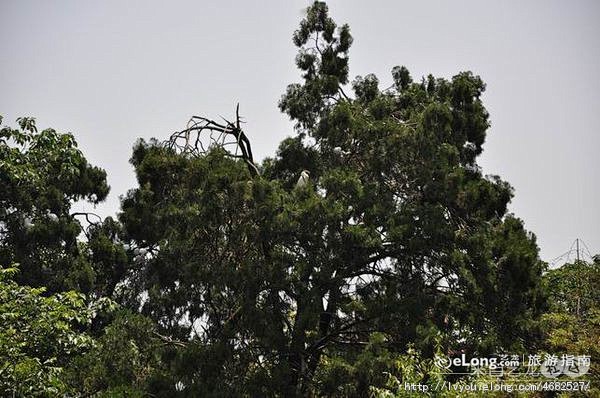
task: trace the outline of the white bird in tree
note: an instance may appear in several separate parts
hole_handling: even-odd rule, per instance
[[[30,229],[36,225],[32,222],[32,218],[28,216],[26,217],[25,217],[23,221],[23,225],[24,225],[26,229]]]
[[[301,173],[299,178],[296,184],[296,188],[301,188],[307,185],[309,181],[310,173],[308,170],[303,170]]]
[[[345,155],[349,155],[350,153],[351,152],[344,151],[341,147],[337,146],[338,147],[334,147],[333,150],[334,153],[339,156]]]
[[[149,251],[145,248],[135,248],[133,252],[135,256],[136,255],[139,256],[143,256]]]

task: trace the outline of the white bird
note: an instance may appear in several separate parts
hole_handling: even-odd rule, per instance
[[[58,216],[56,214],[52,213],[48,213],[47,215],[49,219],[53,222],[57,222],[58,220]]]
[[[30,228],[34,227],[35,224],[32,222],[32,218],[28,216],[24,218],[23,225],[24,225],[26,229],[30,229]]]
[[[333,150],[334,153],[339,156],[348,155],[351,153],[347,151],[344,151],[341,147],[337,146],[338,147],[334,147]]]
[[[309,181],[310,173],[308,170],[303,170],[296,184],[296,188],[301,188],[307,185]]]

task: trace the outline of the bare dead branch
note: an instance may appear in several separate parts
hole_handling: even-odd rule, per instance
[[[228,156],[241,159],[245,162],[250,172],[253,177],[259,175],[258,168],[254,162],[250,141],[240,126],[242,122],[239,113],[239,104],[236,105],[236,118],[234,123],[222,117],[224,124],[202,116],[192,116],[185,130],[174,132],[171,136],[165,143],[166,146],[182,153],[188,153],[194,156],[201,156],[207,153],[211,149],[215,147],[222,148]],[[190,138],[195,135],[192,145]],[[234,146],[236,149],[227,149]]]

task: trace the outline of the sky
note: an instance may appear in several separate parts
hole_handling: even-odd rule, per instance
[[[88,1],[0,0],[0,115],[13,127],[18,116],[36,116],[38,127],[73,133],[90,162],[107,170],[111,193],[106,202],[94,208],[80,203],[76,208],[112,216],[119,210],[119,197],[137,185],[130,161],[132,145],[138,137],[166,139],[174,131],[183,129],[191,115],[233,118],[237,102],[246,121],[245,129],[257,159],[273,156],[281,139],[294,134],[292,124],[276,105],[287,84],[301,80],[293,62],[296,52],[291,39],[309,1]],[[593,0],[533,1],[381,1],[329,0],[330,14],[339,24],[348,23],[355,40],[350,52],[350,76],[376,74],[385,88],[391,83],[391,67],[405,64],[416,79],[429,74],[447,78],[469,69],[488,84],[483,100],[492,118],[480,163],[485,174],[497,174],[512,184],[516,193],[509,210],[524,220],[527,229],[535,233],[544,260],[551,261],[571,248],[574,239],[581,238],[592,254],[600,253],[600,131],[600,2]]]

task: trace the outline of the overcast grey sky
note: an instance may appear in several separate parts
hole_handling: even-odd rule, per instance
[[[237,101],[247,121],[246,131],[259,158],[272,155],[281,139],[294,133],[288,119],[278,111],[276,104],[287,84],[300,79],[293,62],[296,51],[290,39],[309,1],[50,1],[0,0],[0,112],[11,125],[18,116],[36,116],[39,126],[73,132],[90,162],[106,169],[112,190],[108,201],[95,210],[103,215],[113,215],[119,208],[119,197],[136,184],[129,160],[133,142],[139,137],[164,139],[175,130],[183,128],[191,114],[232,117]],[[384,86],[391,81],[390,70],[394,65],[406,65],[415,78],[431,73],[442,78],[470,69],[488,83],[484,101],[491,115],[492,124],[480,163],[485,173],[498,174],[513,185],[517,193],[510,208],[537,235],[543,259],[550,260],[566,251],[576,237],[583,239],[594,254],[600,252],[600,186],[599,182],[600,114],[600,2],[591,0],[535,1],[362,1],[338,0],[329,2],[331,14],[338,23],[349,23],[355,40],[350,53],[350,76],[376,73]]]

